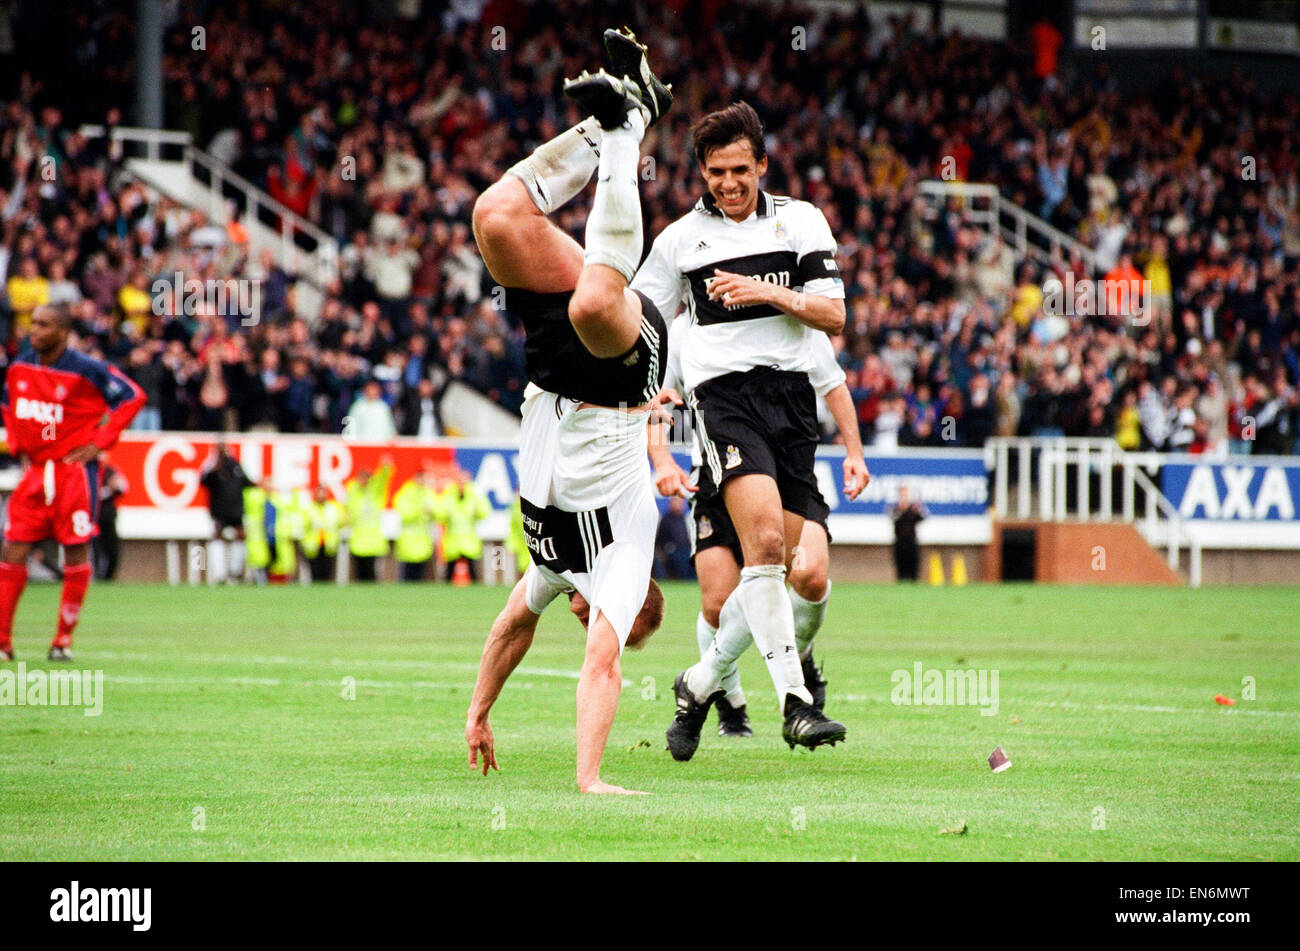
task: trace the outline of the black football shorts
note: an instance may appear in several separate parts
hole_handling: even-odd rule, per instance
[[[759,367],[749,371],[729,373],[706,381],[695,389],[690,397],[704,464],[714,484],[720,487],[729,479],[739,475],[762,473],[775,479],[784,510],[804,514],[817,490],[814,474],[814,458],[818,437],[815,394],[806,374]]]

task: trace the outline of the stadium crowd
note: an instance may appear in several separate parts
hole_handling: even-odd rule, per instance
[[[906,19],[874,30],[865,16],[788,6],[667,3],[644,9],[635,27],[675,85],[678,107],[648,138],[642,190],[649,238],[692,206],[701,189],[687,134],[692,115],[743,97],[768,123],[770,162],[766,188],[816,202],[836,232],[850,318],[837,344],[866,443],[884,449],[900,445],[980,445],[993,434],[1113,435],[1123,446],[1198,452],[1296,452],[1300,401],[1300,98],[1262,95],[1251,78],[1174,75],[1150,90],[1121,90],[1101,65],[1067,77],[1026,41],[1001,43],[942,34]],[[77,130],[83,119],[119,125],[131,94],[129,72],[103,68],[130,47],[129,3],[77,8],[70,85],[80,69],[101,77],[85,96],[71,101],[19,74],[0,115],[0,195],[6,353],[14,354],[33,306],[45,300],[67,303],[79,315],[82,345],[120,363],[150,396],[140,427],[333,431],[363,419],[367,435],[440,434],[439,395],[455,379],[517,411],[523,391],[522,332],[496,304],[467,224],[475,196],[526,150],[580,118],[559,92],[564,77],[599,64],[598,35],[615,14],[604,4],[551,5],[465,0],[418,19],[368,20],[352,7],[291,1],[268,8],[236,5],[179,14],[165,42],[166,121],[342,243],[341,267],[314,322],[294,316],[295,282],[269,255],[251,255],[239,223],[212,222],[124,178],[112,147]],[[936,207],[921,199],[917,183],[933,178],[986,183],[1093,249],[1092,269],[1081,260],[1028,261],[977,226],[958,200]],[[263,307],[254,322],[229,312],[186,315],[151,291],[155,280],[178,272],[203,278],[233,276],[261,281]],[[1059,314],[1044,297],[1045,286],[1072,277],[1146,280],[1150,296],[1139,314]],[[556,218],[580,240],[587,208],[581,198]]]

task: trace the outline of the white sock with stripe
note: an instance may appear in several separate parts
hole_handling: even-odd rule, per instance
[[[596,191],[585,234],[585,263],[605,265],[619,272],[630,282],[639,265],[643,248],[643,226],[639,195],[638,170],[640,158],[640,144],[644,134],[644,120],[637,109],[628,114],[626,122],[618,128],[604,131],[599,162]]]
[[[603,131],[594,119],[590,117],[535,149],[529,156],[512,166],[508,171],[523,182],[532,200],[543,213],[548,215],[568,202],[583,190],[598,167]]]
[[[784,709],[786,696],[792,693],[808,704],[813,701],[805,686],[795,638],[793,610],[785,585],[785,565],[745,566],[741,572],[741,581],[734,596],[739,595],[749,630],[767,665],[776,691],[779,705]]]
[[[746,702],[740,683],[737,659],[732,659],[729,664],[725,664],[719,675],[719,683],[726,696],[727,701],[735,707],[743,706]],[[732,614],[738,617],[741,629],[737,638],[730,625],[726,636],[728,653],[735,651],[737,658],[752,642],[752,638],[744,625],[743,612],[738,606]],[[713,645],[718,633],[718,629],[710,626],[701,612],[697,618],[697,643],[700,649],[701,660],[705,659]]]
[[[801,597],[792,587],[789,591],[789,597],[792,605],[795,627],[795,637],[800,659],[806,659],[811,652],[813,640],[823,624],[828,604],[831,586],[828,580],[825,594],[820,601],[812,602]]]

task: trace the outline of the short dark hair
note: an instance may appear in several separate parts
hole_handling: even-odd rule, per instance
[[[46,311],[50,312],[57,326],[62,330],[70,330],[73,325],[73,316],[70,308],[63,304],[42,304],[33,309],[33,315],[39,311]]]
[[[738,101],[723,109],[707,114],[696,122],[692,128],[695,155],[701,165],[705,164],[707,155],[716,149],[725,147],[741,139],[747,140],[751,145],[756,161],[764,158],[766,154],[762,123],[754,109],[745,101]]]

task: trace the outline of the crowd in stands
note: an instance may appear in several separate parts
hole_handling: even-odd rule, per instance
[[[837,235],[849,320],[836,342],[867,445],[979,445],[995,434],[1113,435],[1124,447],[1200,452],[1296,452],[1300,387],[1300,97],[1263,94],[1250,77],[1173,74],[1150,89],[1125,89],[1100,65],[1062,71],[1023,41],[996,42],[941,34],[912,18],[874,27],[865,16],[790,6],[668,3],[641,8],[634,26],[675,88],[677,107],[647,138],[642,196],[648,240],[691,207],[701,191],[687,132],[693,116],[741,97],[767,122],[770,162],[765,188],[815,202]],[[559,92],[564,77],[601,64],[600,32],[615,14],[607,5],[463,1],[413,19],[368,20],[355,6],[288,1],[277,5],[202,5],[170,22],[164,49],[166,127],[192,133],[196,143],[341,242],[342,260],[316,320],[295,315],[298,281],[269,255],[251,254],[239,222],[212,222],[127,179],[107,140],[78,133],[80,121],[120,124],[131,97],[130,71],[105,69],[129,50],[129,3],[79,8],[71,77],[20,71],[0,107],[0,205],[7,355],[15,353],[34,305],[65,302],[78,314],[81,345],[120,364],[150,395],[142,427],[340,432],[348,418],[414,436],[443,432],[437,401],[451,380],[464,383],[515,411],[523,392],[522,330],[499,306],[468,227],[475,196],[529,149],[581,118]],[[977,224],[961,200],[930,204],[917,190],[922,179],[984,182],[1092,249],[1092,259],[1027,260]],[[261,281],[261,313],[182,313],[152,292],[155,281],[178,271],[201,278],[241,277]],[[1146,280],[1150,298],[1134,313],[1059,313],[1043,290],[1068,277]],[[554,220],[581,241],[588,197],[560,211]],[[83,101],[59,96],[79,72],[99,79]]]

